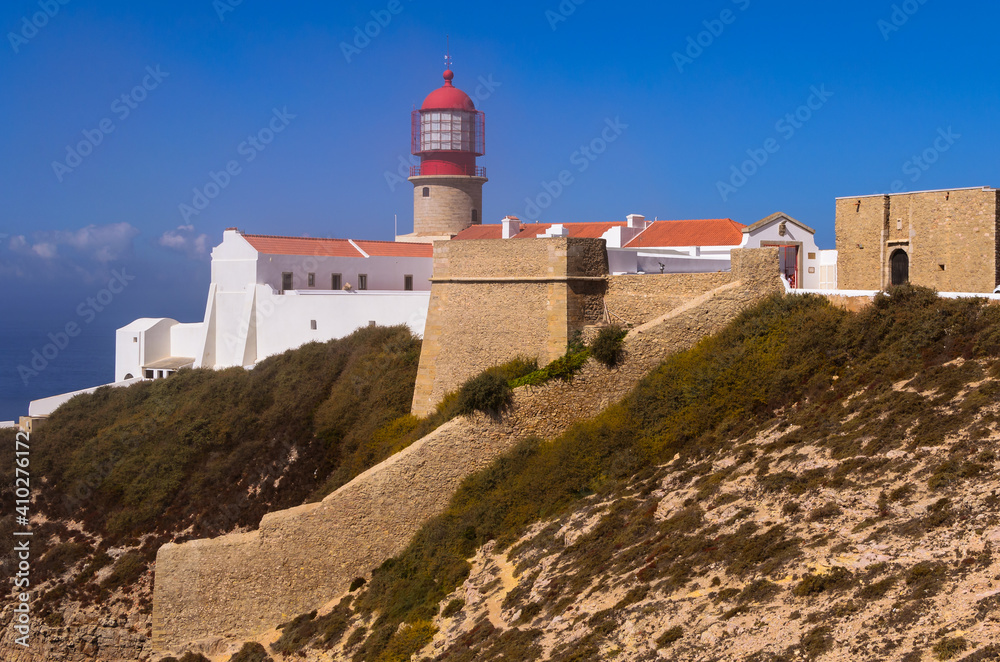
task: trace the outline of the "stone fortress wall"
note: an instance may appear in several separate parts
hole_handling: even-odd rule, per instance
[[[1000,222],[1000,190],[986,188],[977,188],[843,198],[836,200],[836,239],[838,254],[838,288],[842,290],[880,290],[890,285],[890,258],[897,249],[906,252],[909,259],[909,282],[945,292],[991,293],[1000,282],[1000,259],[998,255],[997,233]]]
[[[603,298],[608,262],[603,239],[552,238],[531,240],[479,240],[435,242],[430,302],[413,402],[412,412],[419,417],[430,413],[445,394],[485,368],[521,356],[535,358],[543,365],[562,355],[572,334],[603,319]]]
[[[343,594],[355,577],[362,576],[401,551],[424,522],[443,511],[463,478],[483,467],[525,436],[535,434],[549,439],[566,430],[574,421],[594,415],[621,398],[668,354],[689,348],[702,338],[723,328],[740,312],[771,293],[784,290],[778,276],[777,248],[734,250],[731,274],[678,279],[687,295],[656,294],[657,286],[624,280],[607,285],[620,306],[626,304],[629,289],[645,301],[637,318],[650,318],[630,332],[625,341],[626,358],[620,366],[609,370],[591,359],[574,379],[516,390],[511,409],[499,422],[483,416],[455,419],[334,492],[322,501],[266,515],[257,531],[161,547],[156,558],[153,615],[153,647],[157,652],[180,651],[193,642],[224,639],[237,643],[263,633],[296,615],[317,609]],[[547,266],[554,259],[553,272],[569,262],[573,242],[564,240],[520,242],[531,255],[520,266],[525,278],[532,273],[545,277],[543,295],[536,280],[524,294],[535,299],[523,307],[512,297],[507,315],[517,322],[517,333],[548,337],[548,327],[521,316],[537,310],[554,277]],[[451,287],[439,306],[463,302],[470,318],[495,305],[479,297],[460,298]],[[463,260],[443,267],[453,279],[485,268]],[[493,363],[492,351],[503,351],[510,338],[503,333],[492,336],[500,347],[483,349],[482,363]],[[471,258],[480,247],[442,251],[441,256]],[[590,269],[595,264],[585,243],[577,257]],[[472,330],[458,336],[439,335],[445,343],[463,340]],[[666,306],[653,318],[659,296]],[[661,286],[669,288],[672,279],[656,277]],[[447,285],[476,284],[451,280]],[[438,356],[450,348],[441,343]]]

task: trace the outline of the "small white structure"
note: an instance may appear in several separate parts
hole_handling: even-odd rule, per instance
[[[47,398],[31,401],[28,414],[30,418],[43,418],[48,416],[59,407],[78,395],[90,394],[105,386],[114,387],[126,387],[141,380],[137,379],[128,380],[53,396]]]
[[[784,213],[776,213],[761,220],[743,229],[745,238],[740,248],[779,247],[780,270],[792,289],[822,289],[824,282],[836,284],[836,251],[820,251],[815,242],[815,230]]]
[[[120,382],[136,378],[155,379],[166,377],[183,368],[252,366],[262,359],[308,343],[346,336],[361,326],[406,324],[415,334],[422,335],[427,313],[432,265],[431,244],[282,237],[244,234],[232,227],[212,253],[212,278],[203,322],[183,324],[171,319],[140,319],[117,331],[115,378]]]

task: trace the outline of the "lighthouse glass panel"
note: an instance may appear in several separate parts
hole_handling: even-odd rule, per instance
[[[473,152],[475,147],[475,131],[474,114],[464,111],[436,111],[421,113],[421,136],[420,145],[421,151],[458,151]]]

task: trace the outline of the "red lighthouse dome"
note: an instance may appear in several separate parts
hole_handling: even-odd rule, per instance
[[[445,84],[427,96],[422,106],[422,110],[436,110],[452,109],[476,112],[476,108],[471,98],[461,90],[453,86],[452,81],[455,73],[447,69],[444,73]]]
[[[413,111],[411,122],[412,133],[411,150],[414,155],[421,156],[421,165],[411,169],[411,176],[446,175],[485,177],[485,170],[476,165],[476,158],[485,154],[485,123],[484,114],[476,109],[472,99],[464,92],[451,84],[455,74],[449,69],[444,72],[445,84],[427,96],[420,110]]]

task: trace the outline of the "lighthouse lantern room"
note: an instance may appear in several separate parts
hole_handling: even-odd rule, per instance
[[[477,165],[476,159],[485,154],[485,118],[467,94],[453,85],[454,73],[449,69],[444,72],[444,85],[428,95],[420,109],[413,111],[411,118],[411,152],[420,158],[420,165],[412,167],[409,180],[414,186],[414,234],[400,239],[426,240],[430,238],[450,238],[470,226],[481,223],[482,187],[487,180],[484,168]]]

